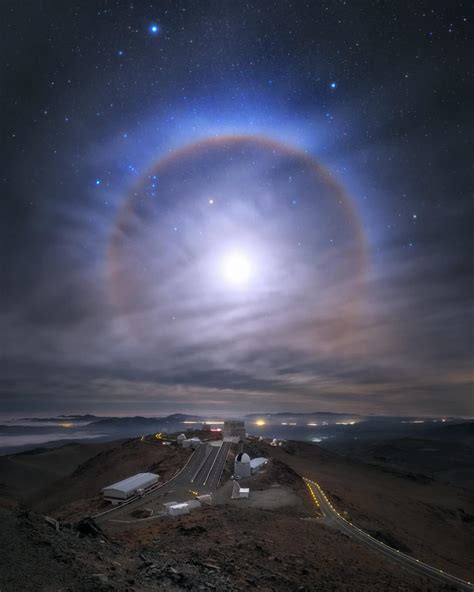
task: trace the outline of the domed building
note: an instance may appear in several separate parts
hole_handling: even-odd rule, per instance
[[[245,478],[251,476],[251,463],[249,455],[246,453],[240,452],[236,457],[234,463],[234,476],[237,478]]]
[[[183,442],[186,440],[186,436],[183,434],[178,435],[176,442],[177,441],[178,446],[183,446]]]

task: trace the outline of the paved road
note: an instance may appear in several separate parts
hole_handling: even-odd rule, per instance
[[[191,481],[193,488],[201,493],[212,493],[217,487],[232,443],[224,442],[219,446],[208,446],[206,457]]]
[[[204,482],[204,486],[209,492],[213,492],[217,489],[225,464],[228,454],[232,445],[232,442],[223,442],[218,454],[214,461],[213,465],[210,469],[206,477]]]
[[[340,515],[329,500],[319,484],[314,481],[304,478],[306,484],[314,502],[321,512],[323,521],[327,524],[338,528],[351,537],[363,542],[384,555],[397,562],[407,569],[420,575],[428,576],[436,581],[453,586],[461,590],[474,590],[472,583],[463,580],[422,562],[391,547],[376,539],[353,524]]]
[[[140,498],[135,496],[126,503],[112,508],[93,516],[96,522],[100,523],[111,519],[116,520],[158,498],[176,492],[185,492],[189,494],[189,490],[196,490],[199,494],[212,493],[217,488],[231,444],[224,441],[220,446],[212,446],[208,444],[203,444],[196,449],[185,465],[176,475],[166,482],[159,485],[148,494]]]

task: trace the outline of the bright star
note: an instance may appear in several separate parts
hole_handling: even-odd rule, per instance
[[[214,200],[213,199],[209,199],[209,203],[211,206],[214,202]]]
[[[331,88],[334,89],[337,87],[337,83],[336,82],[332,82],[330,85]]]
[[[98,187],[101,183],[101,178],[100,180],[99,178],[95,180],[96,187],[97,185]]]
[[[156,23],[151,23],[149,26],[149,31],[152,35],[156,35],[159,34],[160,30],[160,26]]]

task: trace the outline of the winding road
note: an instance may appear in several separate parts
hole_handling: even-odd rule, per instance
[[[391,559],[397,562],[407,569],[420,575],[427,576],[436,581],[453,586],[460,590],[474,591],[473,584],[420,561],[395,549],[376,539],[344,518],[334,507],[318,483],[307,478],[303,477],[314,503],[320,510],[324,523],[337,528],[349,536],[366,544]]]

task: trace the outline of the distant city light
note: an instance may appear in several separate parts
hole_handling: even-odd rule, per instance
[[[261,419],[258,419],[255,423],[255,425],[261,427],[266,425],[266,424],[265,420]]]
[[[406,424],[422,424],[426,422],[423,420],[410,420],[408,421],[401,421],[401,423]]]

